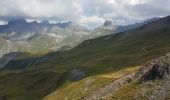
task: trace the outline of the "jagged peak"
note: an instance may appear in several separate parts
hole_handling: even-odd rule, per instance
[[[110,26],[112,25],[112,21],[108,20],[106,20],[103,25],[104,27],[107,26],[105,27]]]
[[[24,24],[28,22],[23,18],[16,18],[18,19],[13,19],[8,21],[8,25],[14,25],[19,23]]]
[[[49,25],[50,24],[48,20],[45,20],[40,23],[44,25]]]
[[[33,24],[38,24],[38,22],[36,21],[34,21],[29,23]]]

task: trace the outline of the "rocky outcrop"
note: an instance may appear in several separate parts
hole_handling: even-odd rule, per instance
[[[159,59],[154,60],[148,63],[143,67],[140,69],[140,73],[142,74],[143,72],[143,74],[139,80],[140,82],[150,80],[162,79],[166,78],[167,75],[169,75],[170,66],[168,60],[169,56],[164,56],[166,57],[163,57]],[[145,74],[144,72],[145,69]]]
[[[142,66],[136,71],[130,74],[124,76],[119,79],[116,80],[108,84],[96,91],[91,95],[87,97],[82,98],[82,100],[99,100],[105,98],[105,97],[113,94],[120,90],[120,89],[129,85],[132,83],[139,83],[142,88],[139,89],[142,90],[140,91],[136,90],[137,91],[138,91],[135,95],[134,93],[134,97],[139,97],[138,92],[141,93],[141,91],[144,91],[143,93],[142,93],[145,98],[148,98],[148,100],[165,100],[160,98],[161,95],[163,99],[164,98],[166,97],[166,91],[168,91],[170,90],[170,86],[166,84],[168,83],[169,85],[170,80],[169,73],[170,67],[169,63],[170,57],[169,55],[166,56],[162,57],[158,59],[155,59],[146,63],[144,66]],[[161,82],[158,86],[157,83],[153,81],[156,80],[165,80],[162,84]],[[146,87],[153,87],[149,89],[150,94],[147,94],[148,90],[145,90],[145,86]],[[156,86],[151,86],[154,84]],[[138,99],[133,99],[136,100]],[[151,79],[151,83],[150,81]]]
[[[165,62],[159,62],[153,65],[152,66],[150,70],[142,76],[140,80],[142,81],[146,80],[150,80],[161,79],[165,78],[166,74],[169,74],[169,64]]]

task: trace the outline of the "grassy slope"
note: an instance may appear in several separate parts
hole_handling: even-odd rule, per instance
[[[77,47],[67,52],[62,52],[58,53],[56,57],[54,59],[55,62],[52,61],[51,64],[58,65],[62,66],[62,65],[70,67],[71,66],[79,67],[83,69],[88,69],[88,71],[100,72],[107,71],[111,69],[120,68],[126,66],[132,66],[138,64],[140,64],[153,57],[155,57],[163,54],[169,51],[170,50],[169,45],[170,42],[169,37],[170,39],[169,28],[168,30],[162,29],[161,32],[151,32],[143,33],[143,35],[138,36],[134,36],[131,38],[126,38],[122,40],[120,39],[122,38],[124,34],[120,34],[114,35],[108,40],[104,40],[106,39],[110,37],[111,36],[107,36],[84,42]],[[145,47],[147,51],[146,52],[142,49]]]
[[[94,92],[92,91],[96,91],[100,88],[121,77],[135,71],[135,70],[139,68],[135,67],[131,67],[133,68],[127,68],[116,72],[112,72],[103,74],[90,77],[88,77],[76,82],[67,82],[57,90],[51,94],[45,97],[44,100],[55,100],[56,98],[60,100],[65,100],[66,98],[70,100],[78,100],[85,96],[87,96]]]
[[[43,95],[47,95],[45,93],[52,87],[50,86],[54,86],[58,83],[57,80],[59,80],[61,74],[51,70],[42,70],[36,69],[38,70],[20,71],[16,71],[12,73],[10,72],[1,73],[1,78],[0,83],[1,83],[0,87],[1,91],[0,92],[0,96],[4,96],[7,97],[8,100],[36,100],[40,98],[42,98]]]
[[[30,67],[23,72],[17,72],[13,71],[14,75],[9,73],[9,71],[2,71],[0,85],[0,95],[6,95],[13,100],[23,100],[23,98],[27,98],[29,100],[40,98],[45,94],[50,92],[55,89],[60,87],[64,84],[66,80],[63,80],[67,72],[75,68],[81,69],[85,71],[87,76],[94,76],[103,73],[116,71],[129,66],[137,66],[150,59],[164,54],[170,51],[170,28],[165,25],[161,25],[158,29],[151,26],[146,26],[139,29],[118,34],[114,35],[105,36],[100,38],[85,41],[75,48],[71,50],[67,51],[52,53],[53,57],[47,61],[37,64],[25,64],[25,66]],[[33,85],[36,89],[27,90]],[[10,85],[17,82],[17,85]],[[148,27],[150,27],[151,30],[148,30]]]

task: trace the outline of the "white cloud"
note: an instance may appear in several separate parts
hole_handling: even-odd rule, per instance
[[[157,16],[165,16],[169,14],[170,14],[170,0],[2,0],[0,4],[0,20],[7,20],[11,18],[22,17],[24,17],[28,19],[35,19],[39,20],[46,19],[54,21],[54,20],[61,21],[65,20],[69,20],[82,24],[90,26],[97,26],[95,25],[100,24],[106,19],[111,19],[116,24],[126,24],[131,23],[135,21],[143,20],[149,18]]]
[[[79,23],[82,25],[84,25],[94,28],[94,26],[100,25],[104,23],[105,19],[101,18],[97,16],[92,16],[88,17],[86,16],[81,16],[83,17],[79,20],[78,24]]]
[[[111,4],[115,4],[115,0],[108,0],[107,2]]]
[[[146,0],[129,0],[129,2],[132,6],[133,5],[143,4],[147,2]]]
[[[0,25],[8,24],[5,22],[5,21],[0,21]]]

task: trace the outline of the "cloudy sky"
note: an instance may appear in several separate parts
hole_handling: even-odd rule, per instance
[[[0,24],[2,24],[10,19],[15,18],[19,18],[23,17],[30,20],[41,20],[46,19],[52,21],[62,21],[69,20],[74,22],[80,24],[90,27],[95,27],[102,24],[105,20],[112,20],[114,24],[124,25],[129,24],[147,19],[154,17],[160,17],[170,15],[170,0],[1,0],[0,5]]]

